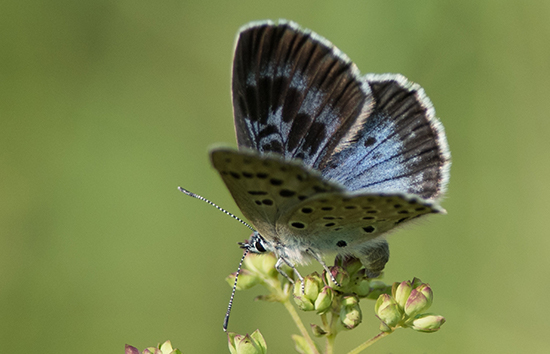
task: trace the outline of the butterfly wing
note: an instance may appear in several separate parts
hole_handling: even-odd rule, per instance
[[[220,174],[223,180],[243,214],[265,238],[271,241],[276,237],[275,224],[280,215],[286,213],[296,205],[319,193],[344,191],[340,186],[326,181],[321,178],[319,173],[306,168],[296,163],[285,161],[279,156],[272,154],[260,155],[254,151],[238,151],[227,148],[216,148],[211,151],[211,160],[214,167]]]
[[[338,241],[343,240],[350,247],[375,238],[392,229],[402,223],[430,213],[446,213],[442,208],[430,202],[413,195],[404,194],[400,195],[379,193],[375,194],[364,194],[336,192],[316,195],[303,202],[298,204],[277,222],[277,232],[281,235],[291,235],[291,238],[298,238],[306,244],[308,239],[315,239],[315,243],[321,240],[322,250],[336,250]]]
[[[237,39],[233,65],[232,90],[236,135],[239,148],[249,148],[264,153],[272,152],[280,154],[286,159],[300,158],[305,165],[316,169],[324,165],[338,145],[344,144],[355,135],[370,112],[372,97],[368,83],[361,79],[357,68],[348,58],[327,40],[312,32],[300,29],[295,23],[282,21],[277,24],[266,21],[252,23],[242,28]]]
[[[286,245],[289,255],[304,253],[306,249],[310,252],[320,255],[331,252],[354,256],[360,259],[372,276],[377,276],[383,269],[389,258],[389,250],[386,241],[380,236],[401,224],[429,213],[444,213],[443,209],[436,205],[414,195],[374,194],[333,192],[316,195],[297,205],[277,221],[276,232],[281,238],[281,242]],[[294,257],[299,261],[301,257]]]
[[[359,131],[351,144],[333,155],[322,172],[323,177],[337,181],[349,189],[375,193],[403,193],[414,194],[428,200],[438,200],[444,192],[449,178],[450,155],[443,127],[436,118],[432,104],[420,86],[410,83],[401,75],[369,75],[365,78],[370,86],[375,102],[372,112]]]

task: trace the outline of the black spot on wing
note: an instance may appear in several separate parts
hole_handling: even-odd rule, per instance
[[[347,243],[343,240],[338,241],[336,244],[338,247],[343,247],[347,246]]]

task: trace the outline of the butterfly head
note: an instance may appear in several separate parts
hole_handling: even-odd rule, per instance
[[[267,241],[260,235],[258,231],[254,231],[248,240],[242,243],[238,243],[241,248],[253,253],[264,253],[273,251],[271,244]]]

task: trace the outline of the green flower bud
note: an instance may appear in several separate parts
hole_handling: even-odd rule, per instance
[[[422,284],[411,291],[410,295],[407,300],[404,309],[405,313],[410,317],[412,317],[427,310],[431,305],[433,301],[433,293],[431,289],[428,284]]]
[[[249,253],[245,258],[244,263],[244,267],[254,273],[265,275],[272,277],[277,277],[278,271],[274,268],[277,260],[273,253],[263,254],[257,254]]]
[[[321,314],[326,312],[331,306],[333,297],[333,292],[331,288],[327,286],[323,287],[316,300],[315,299],[314,307],[317,312],[317,314]]]
[[[341,303],[342,307],[340,313],[340,318],[341,322],[346,329],[352,329],[356,327],[361,323],[362,319],[362,314],[361,310],[359,306],[359,299],[355,296],[344,296]]]
[[[323,328],[315,324],[311,324],[312,332],[315,337],[321,337],[326,335],[327,333]]]
[[[243,336],[232,332],[228,332],[228,346],[231,354],[264,354],[267,352],[266,343],[264,339],[258,329],[251,335],[247,334]]]
[[[125,346],[125,354],[141,354],[138,349],[134,347],[127,344]]]
[[[349,275],[346,270],[345,271],[342,267],[336,266],[332,266],[334,267],[330,267],[331,273],[337,282],[339,283],[340,287],[338,287],[332,280],[332,278],[326,271],[322,274],[324,275],[325,283],[329,285],[332,288],[340,289],[346,287],[349,283],[350,278]]]
[[[394,293],[394,297],[396,301],[401,308],[402,309],[404,309],[406,303],[413,289],[410,281],[404,281],[397,286]]]
[[[379,328],[381,332],[392,332],[393,330],[392,328],[388,326],[385,322],[381,321],[380,324]]]
[[[402,313],[399,308],[398,304],[394,300],[392,303],[384,307],[380,308],[377,314],[380,319],[389,327],[394,327],[398,324],[402,317]]]
[[[181,354],[181,351],[177,349],[172,348],[171,342],[168,339],[167,341],[160,345],[159,348],[162,354]]]
[[[237,290],[245,290],[250,288],[256,285],[260,282],[260,278],[252,272],[246,269],[241,269],[238,280],[237,286]],[[233,286],[236,277],[236,273],[231,273],[226,279],[230,286]]]
[[[314,303],[305,296],[303,295],[298,295],[294,294],[294,300],[295,302],[301,310],[306,311],[311,311],[315,310]]]
[[[143,352],[143,354],[162,354],[158,348],[152,347],[148,347],[150,348],[146,348]]]
[[[307,275],[304,279],[304,294],[309,300],[314,301],[316,300],[319,294],[320,290],[323,286],[323,283],[320,276],[317,272]],[[295,285],[295,295],[297,290],[301,292],[301,284],[297,283]]]
[[[429,284],[425,283],[420,285],[416,288],[416,290],[421,292],[426,298],[429,304],[428,307],[432,305],[433,301],[433,292]]]
[[[411,282],[413,289],[418,287],[420,285],[424,283],[418,278],[416,277],[415,276]]]
[[[446,322],[445,318],[442,316],[430,314],[424,314],[416,316],[412,323],[412,329],[422,332],[428,333],[432,333],[438,331],[442,325]]]
[[[360,297],[365,297],[369,295],[371,291],[371,289],[370,282],[365,278],[363,279],[358,280],[356,285],[352,287],[351,291]]]
[[[159,343],[158,347],[150,347],[146,348],[143,352],[143,354],[182,354],[182,352],[176,348],[176,349],[172,348],[171,342],[169,340],[160,345]],[[141,354],[138,349],[132,346],[126,345],[125,348],[125,354]]]
[[[375,312],[379,319],[389,327],[394,327],[398,324],[402,317],[402,313],[397,303],[393,297],[387,294],[381,294],[375,305]]]
[[[375,304],[375,309],[374,307],[375,313],[378,313],[379,309],[383,306],[382,305],[386,306],[391,303],[392,299],[391,295],[385,294],[381,294],[378,298]]]
[[[359,259],[355,257],[351,256],[347,256],[342,259],[336,264],[336,259],[335,261],[335,265],[339,265],[343,266],[341,267],[346,270],[348,274],[352,275],[359,271],[363,266],[363,265]]]

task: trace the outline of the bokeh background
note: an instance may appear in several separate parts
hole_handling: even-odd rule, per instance
[[[449,320],[440,332],[430,335],[402,330],[375,344],[374,353],[542,353],[548,350],[550,271],[549,203],[550,141],[550,2],[353,1],[348,2],[168,1],[7,1],[0,5],[0,346],[5,353],[121,353],[126,342],[142,349],[168,339],[186,353],[225,353],[228,347],[221,326],[231,288],[223,280],[236,269],[241,253],[235,242],[248,238],[249,230],[205,204],[177,192],[180,184],[241,215],[207,158],[208,147],[220,142],[235,147],[230,96],[230,71],[234,38],[239,27],[252,20],[288,18],[330,39],[355,62],[363,73],[399,72],[424,87],[445,126],[453,158],[448,196],[443,204],[448,213],[390,236],[392,256],[385,273],[387,283],[419,277],[435,289],[433,310]],[[260,328],[272,353],[292,352],[291,334],[298,332],[280,305],[252,301],[263,289],[238,292],[229,328],[242,334]],[[364,325],[337,338],[337,352],[346,352],[376,333],[378,324],[373,315],[373,302],[363,301]],[[303,271],[321,268],[315,264]]]

